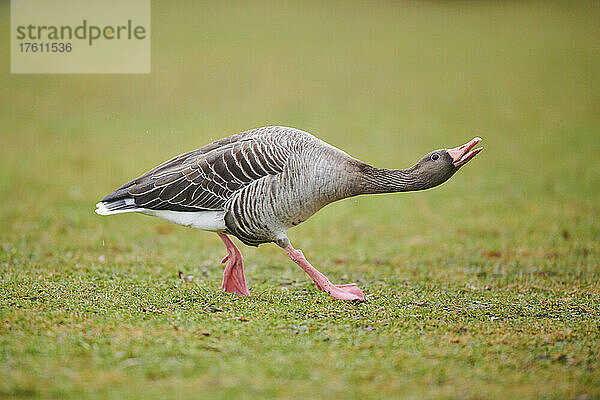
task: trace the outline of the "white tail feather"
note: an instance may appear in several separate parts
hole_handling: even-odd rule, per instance
[[[136,212],[142,212],[147,211],[146,209],[142,208],[134,208],[120,209],[110,210],[106,207],[111,203],[102,202],[100,202],[96,204],[96,208],[95,212],[100,215],[110,215],[123,213]],[[134,201],[131,198],[132,202]]]

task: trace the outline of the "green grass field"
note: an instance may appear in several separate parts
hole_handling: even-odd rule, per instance
[[[0,76],[0,398],[181,398],[279,398],[600,399],[600,7],[597,2],[333,2],[277,2],[212,4],[153,2],[151,75],[9,75],[8,49],[0,54],[4,71]],[[95,203],[118,186],[172,156],[233,133],[264,125],[287,125],[306,130],[359,158],[380,167],[408,167],[431,149],[460,145],[475,136],[483,136],[486,149],[443,186],[426,192],[354,198],[330,205],[288,235],[294,245],[336,283],[357,281],[368,298],[362,305],[331,300],[275,245],[243,249],[251,298],[219,292],[224,248],[216,235],[184,228],[142,215],[98,216],[93,213]],[[9,27],[9,2],[0,5],[2,26]],[[178,279],[178,271],[195,276],[191,284]]]

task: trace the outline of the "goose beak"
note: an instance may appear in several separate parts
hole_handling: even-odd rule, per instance
[[[452,157],[454,166],[459,167],[465,164],[481,151],[484,149],[482,147],[472,150],[482,139],[477,137],[467,143],[452,149],[448,149],[447,153]]]

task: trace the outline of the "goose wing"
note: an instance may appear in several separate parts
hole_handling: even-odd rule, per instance
[[[275,175],[282,172],[290,151],[272,131],[255,130],[229,136],[198,149],[178,156],[158,166],[123,186],[104,198],[102,203],[119,202],[127,207],[157,210],[186,211],[221,210],[232,194],[253,182],[269,175]]]

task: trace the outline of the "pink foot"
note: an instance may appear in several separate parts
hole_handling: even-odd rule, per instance
[[[228,262],[224,271],[221,289],[223,291],[240,295],[250,296],[250,293],[247,287],[243,266],[243,258],[241,253],[239,250],[227,235],[223,234],[219,234],[227,249],[228,254],[222,259],[222,263]]]
[[[294,249],[290,244],[285,250],[289,257],[305,271],[313,280],[319,289],[328,293],[331,297],[342,300],[353,300],[364,301],[364,294],[355,284],[333,285],[328,278],[316,269],[307,261],[302,252],[302,251]]]
[[[348,300],[357,300],[364,301],[364,295],[360,288],[359,289],[357,285],[353,283],[352,284],[336,285],[332,285],[340,291],[346,296],[354,296],[356,297],[352,298]],[[333,296],[333,297],[337,298],[341,297],[337,297]]]
[[[353,300],[364,301],[364,295],[362,291],[354,284],[336,285],[331,284],[325,291],[330,294],[331,297],[342,300]]]

